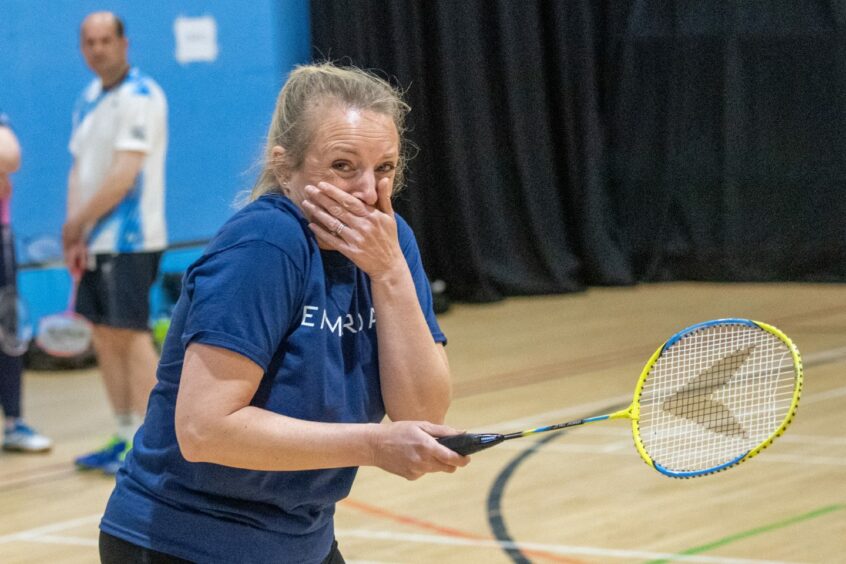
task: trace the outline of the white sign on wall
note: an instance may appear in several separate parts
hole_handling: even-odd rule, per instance
[[[184,64],[195,62],[213,62],[218,58],[217,26],[215,18],[209,15],[198,17],[177,17],[174,22],[174,30],[176,47],[175,58],[179,63]]]

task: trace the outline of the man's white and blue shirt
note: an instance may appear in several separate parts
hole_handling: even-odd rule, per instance
[[[167,242],[164,208],[165,182],[165,158],[167,146],[167,103],[163,91],[152,79],[133,67],[121,83],[104,90],[99,78],[91,82],[78,98],[73,115],[73,129],[69,149],[74,158],[78,176],[78,202],[81,206],[96,194],[108,172],[116,151],[137,151],[146,155],[142,169],[128,195],[110,212],[101,218],[90,234],[88,242],[89,250],[92,254],[111,253],[148,252],[165,249]]]

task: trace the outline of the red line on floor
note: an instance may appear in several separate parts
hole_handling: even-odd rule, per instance
[[[494,540],[492,537],[471,533],[433,523],[413,517],[400,514],[362,502],[348,498],[340,502],[341,505],[372,515],[385,518],[392,521],[441,534],[445,536],[474,540],[483,540],[487,541]],[[542,551],[520,549],[524,554],[564,563],[575,564],[584,564],[581,561]]]

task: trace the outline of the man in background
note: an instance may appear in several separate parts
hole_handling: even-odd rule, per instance
[[[99,469],[110,475],[116,473],[132,443],[133,436],[144,417],[148,396],[154,384],[158,358],[149,329],[149,290],[157,274],[160,256],[167,243],[164,216],[164,168],[167,140],[167,102],[161,89],[152,79],[130,64],[123,22],[112,12],[94,12],[85,18],[80,29],[81,50],[87,64],[96,76],[78,98],[73,117],[73,129],[69,147],[74,161],[68,177],[67,218],[62,231],[65,260],[72,275],[80,278],[75,309],[94,324],[93,345],[117,426],[115,435],[99,450],[74,460],[81,469]]]
[[[38,433],[26,424],[22,418],[22,400],[23,351],[7,351],[5,346],[0,346],[0,403],[4,417],[3,450],[15,452],[48,452],[52,447],[52,441]],[[20,146],[6,115],[0,109],[0,242],[0,292],[5,296],[11,295],[13,299],[17,296],[16,276],[17,272],[14,249],[10,210],[12,187],[10,175],[19,169],[21,161]],[[4,315],[12,314],[16,316],[17,312],[3,311]],[[18,319],[14,319],[12,323],[17,324]]]

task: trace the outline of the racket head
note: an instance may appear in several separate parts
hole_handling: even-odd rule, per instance
[[[801,394],[803,375],[801,356],[796,346],[786,335],[771,325],[747,319],[729,318],[703,322],[684,329],[669,339],[649,359],[639,378],[630,412],[633,435],[638,452],[645,462],[666,476],[684,478],[704,476],[730,468],[754,457],[784,432],[795,416]]]
[[[24,238],[21,245],[22,255],[22,262],[43,264],[52,263],[61,264],[63,261],[63,252],[61,240],[57,237],[53,235],[43,234],[38,234]]]
[[[27,352],[33,335],[33,329],[27,308],[14,286],[10,285],[0,289],[0,350],[10,356],[20,356]]]
[[[43,317],[39,322],[36,343],[43,351],[52,356],[65,358],[77,356],[89,350],[92,341],[93,331],[91,323],[80,315],[70,311],[64,312]]]

